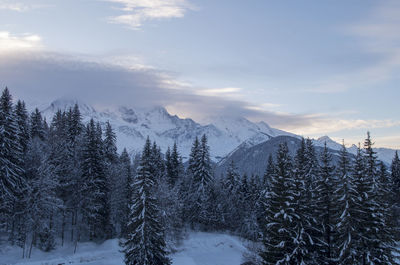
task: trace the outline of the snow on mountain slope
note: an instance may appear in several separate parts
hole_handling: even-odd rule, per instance
[[[342,147],[342,145],[336,142],[327,136],[323,136],[313,141],[315,146],[324,147],[325,142],[327,146],[330,149],[336,150],[340,150]]]
[[[35,248],[33,250],[31,259],[21,259],[22,252],[21,248],[13,246],[8,246],[0,250],[0,264],[40,265],[44,264],[48,265],[67,264],[104,265],[123,265],[123,253],[120,252],[121,249],[118,243],[118,239],[112,239],[101,244],[97,244],[92,242],[78,243],[77,253],[73,254],[74,248],[73,244],[67,244],[51,252],[43,252]],[[225,234],[198,232],[189,234],[188,238],[184,240],[176,253],[170,255],[172,261],[172,265],[240,265],[242,262],[242,256],[246,249],[243,243],[239,238]]]
[[[396,151],[397,150],[386,148],[374,148],[374,150],[377,154],[378,159],[389,165],[391,163]],[[340,150],[342,147],[342,145],[336,142],[327,136],[324,136],[314,140],[314,144],[317,146],[323,147],[325,142],[326,142],[328,148],[335,150]],[[348,152],[355,155],[357,154],[357,146],[353,144],[351,147],[347,148]]]
[[[254,145],[260,143],[278,135],[290,134],[279,130],[271,128],[265,123],[253,123],[244,118],[221,118],[210,124],[206,125],[202,125],[190,119],[182,119],[175,115],[170,115],[163,107],[156,107],[145,109],[136,109],[123,106],[112,110],[99,111],[88,105],[77,100],[65,99],[59,99],[54,101],[47,107],[41,108],[42,112],[49,122],[58,109],[66,110],[77,103],[81,111],[84,122],[88,121],[92,118],[104,124],[109,121],[115,130],[117,135],[117,143],[119,151],[126,147],[133,155],[141,150],[148,135],[152,141],[156,141],[163,151],[176,142],[181,153],[184,159],[188,159],[192,144],[196,136],[200,137],[205,133],[208,137],[209,144],[211,148],[210,152],[213,160],[218,161],[242,143],[246,142],[250,145]]]
[[[217,162],[232,153],[238,149],[247,149],[278,136],[288,136],[300,138],[300,136],[271,127],[264,122],[254,123],[242,117],[211,117],[209,125],[202,125],[190,119],[182,119],[175,115],[171,115],[162,107],[156,107],[144,109],[135,108],[131,108],[123,106],[111,110],[99,111],[87,104],[78,100],[72,99],[59,99],[46,106],[41,105],[40,109],[49,122],[58,109],[65,110],[73,106],[77,103],[81,111],[84,122],[88,122],[92,118],[104,124],[109,121],[115,130],[117,137],[117,145],[120,152],[125,146],[131,154],[139,153],[142,149],[147,136],[158,144],[164,153],[170,145],[171,147],[175,141],[185,161],[188,159],[192,144],[196,136],[200,137],[205,133],[208,137],[209,144],[211,148],[210,152],[213,160]],[[334,141],[327,136],[324,136],[314,141],[314,145],[322,147],[326,141],[328,148],[339,151],[342,145]],[[384,148],[376,148],[377,157],[389,165],[394,155],[395,150]],[[356,154],[357,147],[353,146],[348,149],[350,153]]]

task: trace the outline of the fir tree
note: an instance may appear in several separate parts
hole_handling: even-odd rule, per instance
[[[391,189],[393,197],[393,210],[396,222],[396,227],[400,227],[400,161],[397,150],[392,161],[391,168],[390,167],[391,175],[392,187]],[[398,231],[397,235],[398,234],[400,236]]]
[[[317,185],[320,174],[320,166],[317,159],[315,148],[311,139],[307,138],[305,141],[304,156],[304,164],[301,170],[304,174],[303,178],[304,182],[305,197],[303,205],[303,212],[304,211],[303,215],[307,217],[307,225],[305,228],[305,232],[309,238],[306,242],[307,242],[307,248],[308,254],[306,257],[307,262],[312,264],[315,260],[317,255],[317,251],[316,240],[319,236],[318,229],[318,214],[316,202],[317,202]]]
[[[10,218],[16,201],[18,201],[23,190],[24,186],[23,169],[21,168],[23,156],[22,150],[18,136],[19,133],[15,115],[12,103],[12,98],[7,87],[5,88],[0,98],[0,179],[0,224]]]
[[[170,264],[170,260],[167,257],[167,253],[165,249],[164,232],[160,222],[159,210],[156,199],[153,195],[156,180],[154,175],[152,175],[152,153],[150,141],[148,137],[142,154],[140,163],[135,180],[132,184],[132,198],[130,208],[129,220],[127,228],[128,235],[126,241],[123,242],[125,257],[125,263],[129,265],[162,264]]]
[[[30,137],[33,138],[37,137],[41,140],[44,141],[45,137],[45,130],[42,116],[39,110],[36,108],[32,113],[30,119]]]
[[[264,187],[268,187],[270,184],[270,176],[274,174],[275,167],[272,155],[269,155],[267,165],[263,178],[263,185]]]
[[[26,109],[25,102],[18,100],[18,101],[15,108],[16,121],[18,128],[18,136],[20,145],[23,153],[25,153],[26,152],[29,139],[30,136],[29,131],[28,117],[28,113]]]
[[[337,199],[334,195],[334,190],[336,186],[335,176],[333,175],[334,171],[334,167],[332,165],[332,157],[325,143],[321,157],[320,175],[317,182],[316,193],[316,215],[318,226],[317,225],[318,235],[316,242],[318,249],[318,264],[335,264],[335,251],[334,238],[336,235],[335,230],[337,221],[335,217],[335,213],[338,212],[337,205]]]
[[[373,144],[370,137],[370,133],[368,132],[364,143],[365,175],[367,182],[371,183],[370,191],[368,199],[368,213],[369,217],[367,229],[364,239],[365,244],[367,247],[365,255],[367,263],[378,264],[394,264],[393,250],[395,252],[396,236],[391,216],[392,211],[390,199],[392,198],[388,187],[389,185],[385,168],[381,168],[381,171],[379,175],[378,163],[375,152],[372,147]]]
[[[226,175],[225,187],[226,187],[229,192],[234,193],[237,186],[238,186],[239,176],[237,169],[233,160],[230,162]]]
[[[359,260],[356,244],[359,240],[360,236],[357,230],[358,225],[355,218],[357,214],[356,203],[358,196],[355,186],[353,175],[351,175],[351,164],[348,152],[344,144],[343,143],[336,172],[339,178],[340,179],[336,188],[336,193],[338,197],[338,210],[336,217],[339,221],[336,226],[337,232],[335,239],[335,253],[336,260],[339,264],[348,265],[358,264]]]
[[[62,207],[62,202],[57,198],[56,189],[58,185],[57,180],[54,176],[54,169],[50,163],[48,145],[38,137],[33,137],[29,143],[27,153],[26,169],[28,178],[27,181],[27,187],[25,199],[25,209],[24,213],[25,217],[25,230],[27,234],[24,241],[29,245],[29,250],[27,256],[30,257],[33,245],[37,246],[44,251],[49,251],[55,248],[55,237],[54,216],[60,207]]]
[[[364,182],[368,183],[369,185],[365,200],[365,205],[369,208],[365,208],[366,230],[363,236],[365,247],[364,253],[366,262],[369,263],[383,262],[381,255],[382,249],[379,240],[379,233],[381,233],[384,224],[383,219],[384,217],[381,211],[378,198],[380,190],[380,186],[377,171],[377,162],[376,153],[372,147],[373,144],[370,137],[370,133],[368,131],[367,136],[364,142]]]
[[[164,178],[165,174],[165,167],[164,160],[162,157],[161,149],[157,146],[156,142],[153,142],[151,153],[152,165],[153,165],[152,169],[152,173],[156,178],[158,180]]]
[[[394,191],[395,193],[400,194],[400,160],[398,154],[398,153],[396,150],[395,155],[392,161],[391,168],[391,174],[392,182],[393,180],[395,186]]]
[[[264,250],[260,254],[263,260],[263,264],[295,264],[295,258],[293,255],[295,248],[296,232],[296,219],[300,217],[296,216],[295,185],[293,178],[292,163],[287,144],[280,144],[276,160],[276,173],[271,179],[271,185],[270,190],[266,195],[265,215],[266,217],[263,224],[264,240],[263,238]]]
[[[177,183],[181,176],[183,172],[183,168],[182,159],[178,151],[176,142],[175,142],[171,151],[169,147],[168,148],[166,154],[166,165],[165,163],[166,170],[166,174],[168,181],[169,185],[172,187]]]
[[[309,215],[312,213],[306,184],[307,182],[307,176],[309,164],[307,160],[307,150],[305,138],[302,138],[300,147],[297,151],[294,161],[294,176],[295,189],[294,191],[296,204],[295,213],[297,218],[295,220],[296,238],[294,242],[295,246],[295,249],[293,253],[294,259],[297,264],[305,264],[310,263],[313,258],[311,250],[314,246],[314,242],[311,235],[309,233],[312,228],[313,222],[313,216]]]
[[[104,157],[102,152],[101,129],[98,124],[97,126],[92,119],[87,126],[85,134],[85,141],[82,156],[82,176],[80,186],[81,205],[83,212],[84,219],[86,220],[89,227],[89,235],[90,239],[99,238],[105,238],[109,237],[111,232],[109,220],[108,193],[107,178],[106,179]]]
[[[105,157],[107,161],[108,164],[113,164],[117,163],[118,157],[116,143],[116,137],[115,133],[112,128],[111,124],[107,121],[106,123],[104,143],[104,149]]]
[[[213,181],[213,177],[211,171],[211,166],[209,152],[209,148],[207,144],[207,137],[203,135],[200,143],[197,136],[193,144],[189,160],[188,172],[191,179],[190,182],[190,190],[187,195],[187,200],[189,205],[187,213],[188,213],[191,224],[200,223],[207,224],[207,215],[205,207],[205,202],[209,199],[207,198],[210,186]]]
[[[132,179],[132,169],[131,160],[127,151],[125,147],[121,154],[119,160],[120,160],[121,174],[123,176],[124,184],[123,182],[124,186],[121,190],[122,190],[123,198],[124,199],[119,206],[120,210],[121,220],[121,233],[122,237],[126,237],[127,235],[127,226],[129,218],[129,208],[130,200],[132,197],[131,191]]]
[[[216,205],[219,206],[220,216],[219,221],[225,225],[224,229],[228,228],[234,231],[238,229],[241,221],[242,221],[242,197],[240,192],[242,181],[242,180],[233,161],[232,160],[227,170],[226,175],[221,177],[221,182],[219,186],[221,198],[220,205]],[[246,184],[247,184],[247,179],[245,180]],[[219,202],[214,202],[217,204]]]

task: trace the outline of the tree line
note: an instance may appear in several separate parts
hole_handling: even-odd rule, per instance
[[[265,175],[240,175],[233,161],[224,175],[215,176],[206,134],[194,140],[188,162],[184,164],[176,143],[163,154],[159,146],[148,138],[141,154],[133,160],[125,149],[118,155],[115,132],[109,123],[101,124],[92,120],[84,125],[78,105],[66,110],[58,110],[49,124],[38,109],[29,114],[23,101],[13,104],[9,90],[5,88],[0,99],[0,231],[8,243],[22,247],[22,257],[30,258],[33,246],[47,252],[70,241],[76,246],[82,241],[101,241],[112,238],[120,238],[126,264],[170,264],[169,254],[189,230],[224,231],[240,236],[258,245],[253,262],[264,264],[395,264],[395,248],[398,240],[400,189],[400,163],[397,152],[389,171],[376,157],[369,134],[356,156],[348,154],[344,146],[335,161],[326,145],[321,154],[317,154],[310,139],[303,139],[295,156],[291,158],[287,145],[282,142],[275,157],[267,158]]]

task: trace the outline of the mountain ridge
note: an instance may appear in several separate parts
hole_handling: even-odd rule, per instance
[[[78,99],[64,98],[59,98],[48,104],[41,104],[38,108],[49,122],[58,109],[66,110],[78,104],[84,122],[88,122],[92,118],[104,125],[108,120],[117,134],[117,146],[120,151],[125,147],[132,156],[141,152],[147,136],[158,144],[163,152],[176,141],[184,161],[188,159],[193,141],[196,137],[200,137],[204,134],[208,135],[211,157],[214,162],[221,162],[239,149],[247,149],[280,136],[286,136],[300,139],[301,136],[271,127],[265,122],[252,122],[243,117],[229,117],[215,116],[209,124],[202,125],[190,118],[181,118],[176,115],[171,115],[164,107],[156,106],[145,108],[136,108],[121,106],[111,109],[98,110],[90,105]],[[313,139],[314,144],[322,148],[326,141],[328,147],[333,150],[340,150],[341,145],[327,136],[323,136],[317,139]],[[376,148],[379,159],[389,164],[396,150],[385,148]],[[354,145],[348,149],[350,153],[355,154],[358,148]]]

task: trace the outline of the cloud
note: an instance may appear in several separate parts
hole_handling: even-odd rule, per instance
[[[398,34],[400,26],[400,1],[385,1],[383,5],[379,6],[371,15],[367,20],[351,27],[350,27],[349,31],[360,39],[363,48],[366,53],[379,57],[380,59],[377,63],[372,66],[364,68],[361,72],[362,75],[376,81],[386,80],[392,78],[400,69],[400,35]]]
[[[188,10],[193,10],[194,8],[188,1],[184,0],[104,0],[106,1],[118,4],[123,7],[118,9],[124,13],[117,16],[112,17],[108,20],[112,23],[122,24],[126,25],[135,30],[140,29],[145,21],[166,19],[175,18],[182,18]]]
[[[6,1],[0,1],[0,10],[6,10],[18,12],[23,12],[28,10],[32,7],[23,3],[18,3]]]
[[[95,57],[84,57],[38,51],[18,51],[16,52],[0,53],[0,87],[8,86],[15,97],[26,100],[28,104],[32,102],[49,104],[53,100],[63,97],[77,98],[98,108],[110,108],[119,106],[138,107],[165,106],[168,111],[181,117],[190,117],[197,121],[205,123],[210,116],[245,117],[254,121],[264,121],[274,127],[307,136],[324,134],[346,130],[380,128],[400,126],[400,122],[389,120],[346,120],[324,114],[294,114],[271,111],[271,107],[275,109],[280,106],[272,103],[265,103],[259,105],[244,101],[237,97],[225,97],[231,93],[240,93],[240,89],[232,87],[217,89],[211,89],[197,88],[168,73],[143,64],[135,57],[131,60],[121,61],[117,57],[105,58],[100,60]]]
[[[9,32],[5,31],[0,31],[0,53],[2,52],[23,51],[39,49],[42,47],[41,38],[40,36],[33,34],[28,34],[14,35]]]
[[[400,73],[400,34],[398,34],[400,27],[400,1],[392,0],[375,3],[378,3],[365,18],[342,29],[342,33],[348,37],[351,37],[352,45],[356,45],[363,57],[368,59],[369,63],[365,63],[358,68],[352,71],[340,74],[334,75],[312,85],[305,89],[307,91],[321,93],[339,93],[347,91],[353,88],[379,84],[398,77]]]
[[[241,88],[233,87],[226,87],[222,88],[204,89],[200,89],[195,92],[199,95],[212,96],[235,97],[236,97],[240,95],[239,93],[242,89]]]
[[[352,119],[342,119],[335,117],[331,117],[313,114],[309,119],[310,123],[305,126],[300,125],[296,126],[290,125],[292,124],[283,125],[282,129],[285,129],[301,135],[313,136],[336,132],[353,130],[362,129],[368,130],[380,128],[388,128],[400,126],[400,121],[392,120],[388,119],[384,120],[374,120]]]
[[[211,89],[212,93],[207,95],[199,93],[202,89],[194,87],[165,72],[149,67],[128,68],[123,65],[113,64],[103,60],[98,61],[94,58],[90,59],[45,52],[8,52],[0,55],[0,87],[8,86],[18,98],[22,98],[29,102],[36,102],[41,101],[45,103],[60,97],[76,97],[91,104],[99,106],[117,106],[124,105],[134,107],[142,107],[158,105],[167,107],[181,116],[190,117],[200,121],[209,116],[219,115],[224,116],[231,116],[260,117],[264,120],[274,125],[278,120],[280,124],[285,123],[308,124],[308,118],[300,115],[281,114],[269,111],[262,111],[251,109],[252,104],[238,99],[226,98],[224,92],[221,96],[215,95],[215,92],[222,92],[236,91],[237,89],[225,89],[219,90]]]
[[[11,0],[0,0],[0,11],[3,10],[15,12],[26,12],[34,9],[46,7],[49,5],[33,4],[27,4],[22,2],[18,2]],[[32,2],[32,0],[29,1]]]

